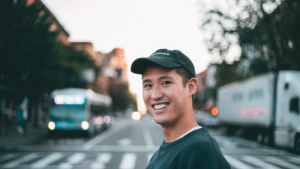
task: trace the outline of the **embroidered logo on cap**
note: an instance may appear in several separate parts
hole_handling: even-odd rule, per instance
[[[156,52],[158,53],[154,53],[149,57],[160,55],[166,55],[166,56],[171,54],[163,52]]]

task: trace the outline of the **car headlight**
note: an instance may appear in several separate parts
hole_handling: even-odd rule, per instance
[[[51,120],[48,124],[48,127],[50,130],[54,130],[55,128],[55,123],[52,121]]]
[[[83,121],[81,124],[82,129],[84,130],[88,130],[89,126],[89,123],[87,121]]]

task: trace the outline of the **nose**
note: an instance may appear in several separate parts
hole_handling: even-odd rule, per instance
[[[154,100],[157,100],[162,98],[163,97],[163,93],[162,93],[160,88],[156,87],[154,87],[151,94],[151,98]]]

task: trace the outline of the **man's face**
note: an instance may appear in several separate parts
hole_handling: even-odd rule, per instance
[[[143,98],[148,111],[149,111],[154,118],[155,122],[162,125],[169,126],[177,122],[180,118],[184,116],[184,115],[187,110],[187,101],[189,96],[188,87],[184,87],[182,83],[182,77],[178,74],[177,74],[175,69],[167,69],[163,67],[159,66],[152,66],[147,68],[143,75]]]

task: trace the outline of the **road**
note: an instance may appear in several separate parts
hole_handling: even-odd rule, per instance
[[[66,137],[60,138],[49,138],[31,145],[22,146],[8,152],[0,154],[0,168],[34,169],[36,168],[55,169],[53,168],[70,169],[100,168],[103,169],[144,169],[152,155],[163,141],[163,134],[160,127],[152,119],[136,121],[128,119],[118,121],[108,130],[96,136],[89,138],[74,137],[70,138]],[[209,129],[210,133],[215,137],[224,155],[234,169],[300,169],[300,156],[290,153],[287,151],[259,145],[255,142],[233,136],[221,136],[215,129]]]

